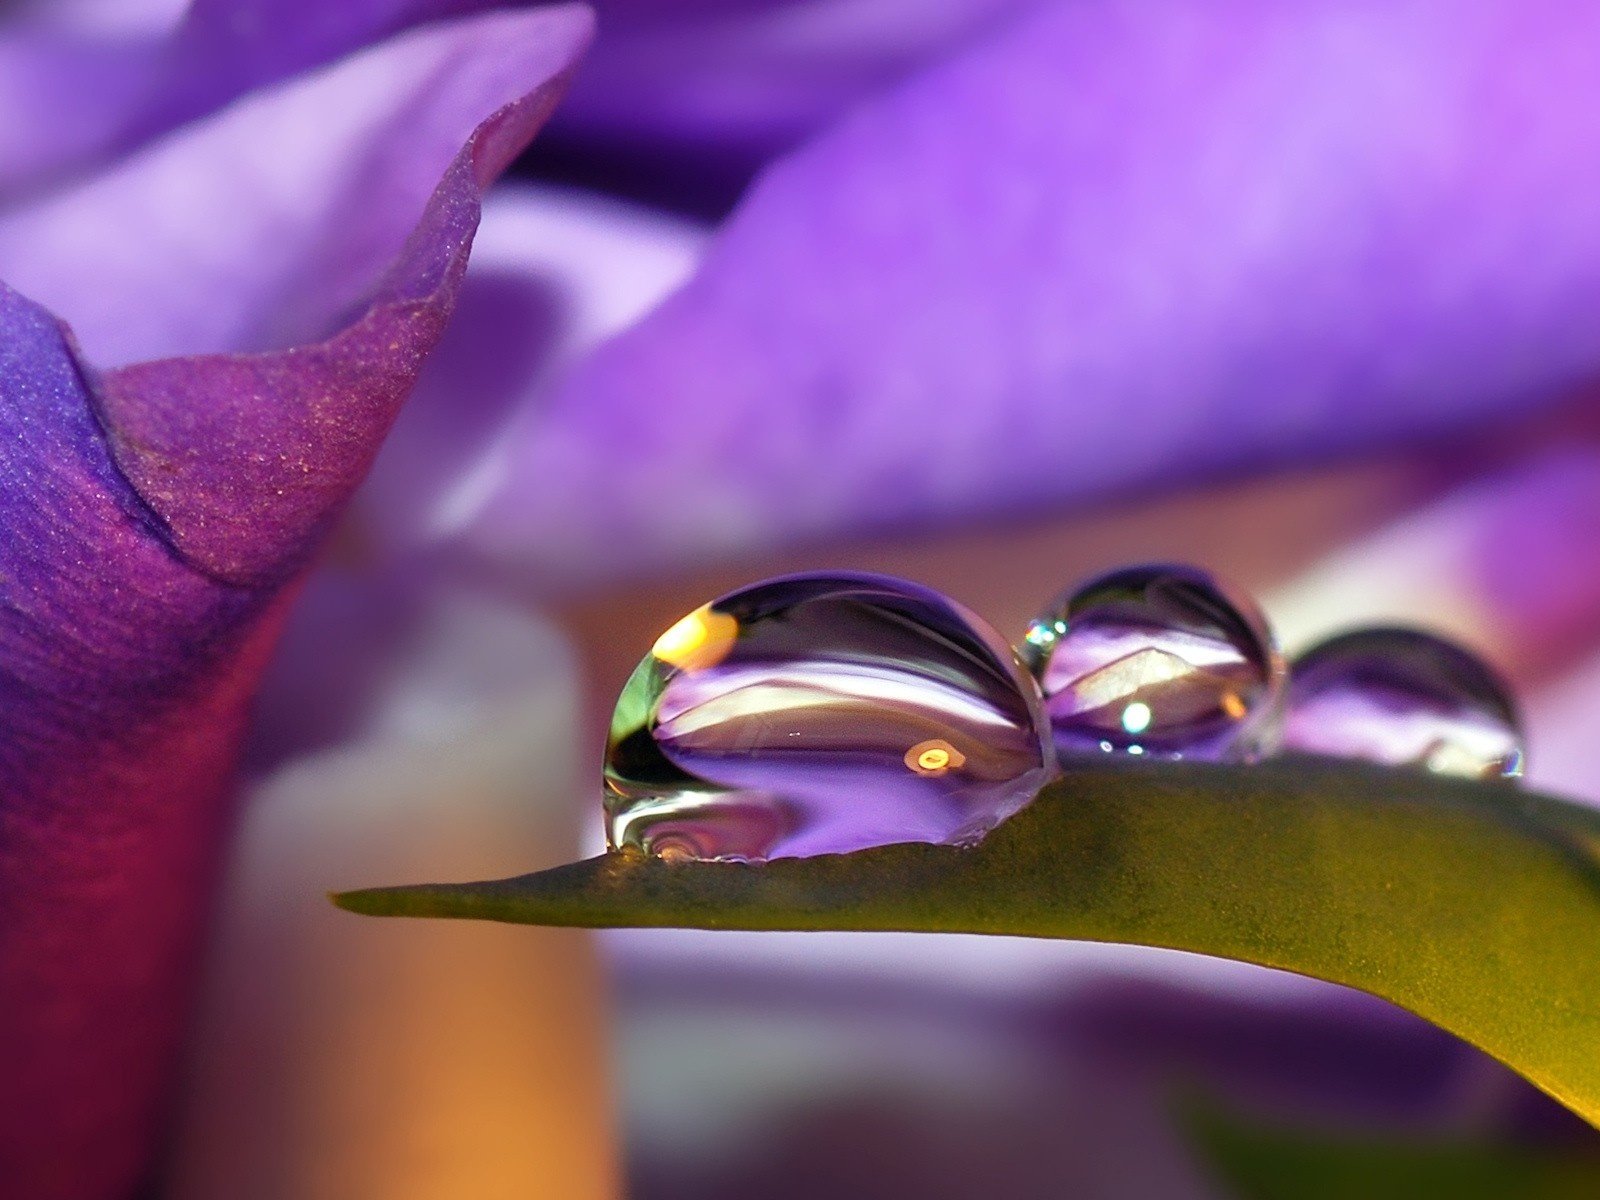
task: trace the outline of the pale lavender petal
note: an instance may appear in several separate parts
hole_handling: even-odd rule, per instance
[[[1491,514],[1478,531],[1472,571],[1477,593],[1519,642],[1523,657],[1545,668],[1567,665],[1571,657],[1600,645],[1600,559],[1595,552],[1600,545],[1600,446],[1576,446],[1550,456],[1540,472],[1498,499]],[[1600,795],[1599,771],[1593,789]]]
[[[1560,680],[1527,696],[1524,708],[1531,735],[1529,759],[1532,777],[1537,785],[1560,794],[1583,798],[1600,807],[1600,773],[1597,769],[1596,740],[1596,714],[1600,709],[1600,649],[1591,648],[1587,653],[1576,653],[1563,667]]]
[[[446,172],[414,233],[365,308],[332,339],[272,354],[201,357],[146,363],[95,379],[51,316],[10,289],[0,290],[0,773],[0,1178],[9,1192],[43,1200],[95,1200],[130,1195],[157,1139],[169,1072],[186,1016],[189,973],[229,814],[227,800],[249,702],[307,556],[359,480],[450,311],[465,263],[482,189],[544,119],[590,29],[585,9],[488,26],[501,36],[531,35],[520,96],[501,108],[499,97],[467,85],[456,101],[483,122]]]
[[[91,37],[116,37],[132,35],[162,35],[177,27],[190,5],[190,0],[7,0],[2,9],[8,19],[26,27]]]
[[[340,0],[336,3],[309,3],[304,0],[194,0],[170,47],[163,77],[140,110],[125,123],[124,139],[139,140],[206,113],[239,95],[323,63],[419,23],[503,7],[494,0]]]
[[[584,193],[507,182],[488,196],[456,315],[354,504],[362,545],[392,555],[435,543],[453,529],[498,457],[505,429],[521,406],[537,403],[559,371],[638,319],[692,272],[706,235],[701,226],[651,210]]]
[[[186,122],[205,115],[248,92],[332,60],[416,24],[501,7],[492,0],[344,0],[327,5],[288,0],[197,0],[185,12],[159,0],[121,5],[117,12],[70,4],[23,14],[0,43],[0,96],[11,102],[0,116],[0,200],[33,190],[86,170]]]
[[[1593,669],[1600,646],[1600,567],[1593,550],[1600,541],[1600,446],[1563,436],[1563,444],[1530,455],[1507,468],[1481,471],[1470,482],[1431,500],[1399,520],[1322,561],[1295,581],[1263,598],[1268,612],[1291,653],[1335,632],[1362,625],[1399,624],[1431,628],[1452,637],[1493,663],[1527,699],[1521,706],[1529,740],[1528,773],[1534,785],[1600,802],[1600,774],[1593,751],[1593,710],[1600,697],[1600,675]]]
[[[519,96],[525,80],[553,70],[571,10],[553,8],[467,19],[409,33],[324,70],[259,93],[206,121],[169,136],[91,180],[0,219],[0,276],[71,319],[89,360],[104,366],[181,353],[263,349],[323,335],[356,304],[415,224],[433,186],[481,115]]]
[[[523,428],[508,480],[477,523],[477,548],[530,582],[624,575],[788,542],[1036,512],[1141,489],[1405,443],[1530,410],[1600,371],[1600,51],[1600,9],[1566,0],[1300,4],[1197,1],[1170,5],[1057,4],[870,106],[768,173],[714,244],[697,278],[647,320],[597,354]]]
[[[148,88],[158,68],[162,36],[97,37],[55,30],[22,28],[0,32],[0,200],[69,164],[86,160],[112,143],[128,109]]]
[[[1527,679],[1559,667],[1569,655],[1600,644],[1600,567],[1591,551],[1600,541],[1600,446],[1578,442],[1532,453],[1505,467],[1484,469],[1471,481],[1434,498],[1397,521],[1323,561],[1267,600],[1275,627],[1291,651],[1354,624],[1423,623],[1451,633]]]

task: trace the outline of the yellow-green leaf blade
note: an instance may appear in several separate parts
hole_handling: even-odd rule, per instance
[[[511,880],[367,890],[335,898],[345,908],[372,914],[457,917],[574,926],[666,926],[766,930],[885,930],[985,933],[1146,944],[1260,963],[1360,988],[1412,1010],[1499,1058],[1587,1118],[1600,1122],[1600,814],[1509,786],[1445,780],[1427,775],[1304,760],[1240,768],[1187,764],[1124,764],[1071,771],[973,849],[901,844],[843,855],[752,865],[666,862],[632,855],[610,855]]]

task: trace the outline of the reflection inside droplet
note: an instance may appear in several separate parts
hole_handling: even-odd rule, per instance
[[[802,575],[756,584],[695,611],[663,634],[619,697],[608,748],[605,775],[609,841],[614,848],[634,847],[663,857],[747,860],[830,853],[901,841],[970,843],[1026,802],[1047,778],[1050,754],[1036,688],[1003,640],[971,614],[928,588],[871,575]]]
[[[1263,615],[1254,603],[1196,568],[1161,564],[1117,569],[1061,597],[1028,628],[1023,652],[1042,689],[1057,751],[1062,757],[1116,752],[1165,758],[1254,759],[1274,748],[1279,726],[1283,666]]]
[[[737,622],[727,615],[713,611],[710,606],[704,606],[678,621],[659,637],[652,648],[652,655],[663,662],[683,670],[697,670],[716,665],[731,649],[738,632]]]
[[[1122,723],[1124,730],[1131,734],[1141,733],[1149,727],[1152,715],[1150,707],[1145,703],[1136,701],[1127,705],[1123,712]]]
[[[1524,768],[1523,738],[1509,690],[1485,663],[1458,645],[1420,630],[1381,627],[1348,632],[1316,645],[1295,660],[1291,672],[1284,748],[1338,757],[1357,758],[1397,766],[1413,766],[1444,774],[1484,779],[1520,776]]]

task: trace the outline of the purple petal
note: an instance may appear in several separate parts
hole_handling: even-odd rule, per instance
[[[91,37],[54,30],[21,29],[0,34],[0,199],[63,168],[65,164],[88,159],[113,141],[128,109],[148,89],[159,65],[160,37]]]
[[[191,0],[8,0],[7,19],[16,16],[27,26],[94,36],[119,36],[128,34],[163,33],[175,27],[191,5]]]
[[[757,168],[886,85],[969,42],[990,24],[1039,0],[847,0],[843,3],[800,4],[778,0],[685,0],[667,6],[651,0],[599,0],[602,36],[551,129],[536,165],[570,176],[698,211],[724,212]]]
[[[504,183],[488,195],[454,315],[343,522],[341,543],[357,548],[316,571],[297,605],[257,701],[247,769],[255,771],[360,736],[394,700],[397,666],[429,620],[441,572],[434,554],[495,455],[506,425],[532,379],[542,379],[637,319],[692,270],[704,232],[680,220],[585,194]]]
[[[1600,574],[1593,548],[1600,543],[1600,448],[1562,429],[1554,446],[1526,456],[1507,469],[1475,473],[1471,481],[1323,560],[1288,586],[1266,597],[1265,604],[1287,649],[1294,653],[1333,632],[1371,623],[1418,625],[1447,633],[1503,670],[1526,700],[1521,706],[1530,743],[1529,779],[1538,788],[1600,802],[1600,778],[1594,753],[1593,716],[1600,694]]]
[[[137,141],[213,110],[235,97],[317,65],[417,24],[497,7],[496,0],[344,0],[331,4],[307,3],[303,0],[194,0],[169,49],[167,71],[140,113],[126,124],[124,138]]]
[[[1172,7],[1058,4],[865,109],[767,174],[715,243],[698,277],[635,329],[602,350],[522,429],[510,480],[478,522],[478,548],[529,579],[625,574],[793,541],[1029,513],[1139,489],[1415,441],[1538,406],[1600,368],[1600,229],[1591,212],[1600,183],[1600,72],[1594,69],[1600,9],[1563,0],[1285,5],[1196,1]]]
[[[269,348],[324,335],[358,303],[410,233],[432,189],[481,114],[514,100],[527,80],[556,71],[570,10],[558,8],[525,14],[498,14],[417,30],[324,70],[252,96],[216,116],[159,142],[94,179],[0,219],[0,272],[15,286],[71,319],[88,358],[103,366],[180,353]]]
[[[50,315],[9,289],[0,292],[0,527],[7,532],[0,574],[0,956],[0,1176],[17,1196],[72,1199],[128,1195],[149,1158],[174,1051],[184,1026],[190,968],[228,817],[227,796],[249,701],[292,593],[295,572],[359,479],[451,308],[477,215],[479,191],[545,117],[589,31],[585,9],[484,25],[494,36],[533,39],[521,98],[484,122],[444,176],[417,229],[366,309],[332,339],[270,355],[201,357],[138,365],[94,381]],[[485,113],[497,100],[470,86],[457,102]]]
[[[1573,653],[1600,646],[1600,563],[1593,552],[1600,543],[1600,449],[1590,445],[1552,454],[1540,468],[1499,498],[1478,534],[1473,574],[1479,597],[1523,645],[1523,656],[1545,666],[1562,663]]]
[[[66,19],[38,29],[39,20],[0,43],[0,95],[12,101],[0,122],[0,197],[47,184],[215,110],[243,94],[321,64],[414,25],[497,7],[495,0],[348,0],[320,5],[289,0],[196,0],[173,28],[159,4],[123,17],[135,28],[103,32]]]
[[[439,539],[457,522],[519,407],[549,379],[604,339],[631,325],[690,274],[697,260],[705,231],[683,220],[587,194],[506,183],[488,197],[456,314],[355,504],[363,540],[396,558]]]
[[[1445,629],[1527,678],[1557,667],[1570,655],[1600,644],[1600,572],[1591,550],[1600,540],[1600,447],[1574,442],[1520,458],[1510,467],[1476,474],[1467,484],[1433,500],[1384,529],[1324,560],[1267,602],[1276,627],[1291,651],[1352,624],[1421,623]]]
[[[1229,995],[1089,974],[1035,1003],[974,996],[928,981],[816,981],[806,951],[797,947],[786,969],[760,971],[688,961],[623,975],[617,1014],[628,1065],[623,1084],[632,1190],[641,1195],[709,1200],[850,1195],[934,1197],[982,1195],[1184,1199],[1221,1195],[1174,1119],[1178,1100],[1198,1098],[1317,1130],[1340,1130],[1512,1146],[1586,1143],[1593,1130],[1497,1062],[1419,1019],[1372,998],[1325,986],[1294,1000],[1248,993]]]
[[[1529,759],[1537,785],[1560,794],[1581,797],[1600,806],[1600,778],[1596,777],[1595,714],[1600,707],[1600,652],[1591,650],[1587,656],[1565,664],[1562,680],[1529,696],[1525,708],[1528,726],[1532,733]]]

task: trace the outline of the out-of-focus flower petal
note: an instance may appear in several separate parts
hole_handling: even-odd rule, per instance
[[[194,0],[169,49],[166,72],[141,111],[128,123],[123,137],[134,141],[209,112],[241,94],[327,61],[416,24],[502,6],[495,0],[341,0],[337,3],[307,3],[303,0]]]
[[[0,33],[0,200],[29,182],[62,168],[65,163],[84,160],[110,143],[129,109],[149,86],[159,64],[161,36],[94,37],[30,28]]]
[[[1600,543],[1600,448],[1576,444],[1544,452],[1509,468],[1484,474],[1326,560],[1266,600],[1275,625],[1290,652],[1337,630],[1356,624],[1393,623],[1426,624],[1463,639],[1525,679],[1559,667],[1567,656],[1600,644],[1600,573],[1595,570],[1593,548]]]
[[[1368,623],[1400,623],[1434,628],[1461,640],[1503,669],[1525,695],[1523,714],[1530,744],[1530,778],[1537,786],[1600,803],[1600,774],[1596,770],[1593,732],[1600,694],[1600,575],[1594,568],[1594,547],[1600,543],[1600,448],[1576,439],[1509,468],[1483,475],[1330,556],[1264,600],[1290,652],[1337,630]]]
[[[1238,470],[1401,444],[1533,407],[1600,370],[1600,233],[1591,204],[1600,187],[1600,9],[1560,0],[1279,5],[1242,0],[1158,7],[1065,3],[1042,10],[959,61],[919,78],[770,171],[713,245],[697,278],[640,325],[602,350],[527,424],[508,480],[478,521],[477,547],[525,577],[615,576],[789,541],[1015,514]]]
[[[1600,646],[1600,566],[1594,553],[1600,545],[1600,448],[1590,446],[1554,454],[1526,484],[1503,497],[1477,536],[1474,576],[1487,603],[1504,618],[1522,642],[1523,655],[1543,667],[1570,665],[1570,656]]]
[[[147,1160],[161,1115],[164,1080],[186,1016],[187,979],[227,817],[227,796],[248,702],[292,591],[291,579],[361,475],[449,312],[464,266],[482,186],[533,135],[589,34],[588,10],[574,8],[491,21],[484,30],[524,46],[522,95],[483,123],[446,172],[413,235],[363,311],[332,339],[271,354],[205,357],[141,364],[94,381],[51,316],[13,291],[0,292],[0,772],[0,1175],[16,1194],[51,1200],[127,1195]],[[462,102],[483,118],[502,98],[469,85]]]
[[[706,233],[692,222],[593,195],[507,183],[488,196],[457,313],[356,501],[353,512],[362,546],[405,552],[439,539],[470,509],[476,489],[492,476],[503,433],[523,404],[537,404],[557,374],[604,339],[624,330],[688,277],[696,263]]]
[[[36,189],[219,108],[235,98],[420,23],[499,7],[495,0],[344,0],[328,5],[285,0],[196,0],[185,13],[173,13],[171,4],[124,5],[122,14],[26,12],[19,31],[0,42],[0,96],[17,102],[0,125],[0,198]]]
[[[623,976],[619,1009],[632,1192],[668,1200],[759,1196],[771,1200],[828,1195],[959,1197],[992,1185],[997,1195],[1185,1200],[1223,1196],[1186,1143],[1175,1111],[1194,1096],[1326,1127],[1508,1145],[1593,1144],[1594,1131],[1500,1064],[1420,1019],[1366,996],[1327,987],[1305,997],[1220,996],[1137,981],[1085,978],[1068,992],[1021,1003],[948,991],[930,977],[922,984],[816,982],[801,971],[766,973],[688,961]]]
[[[268,348],[323,335],[358,302],[413,228],[434,185],[481,115],[519,96],[524,80],[550,74],[562,50],[558,32],[571,14],[550,9],[467,19],[414,31],[323,70],[251,96],[214,117],[172,135],[75,188],[0,218],[0,272],[16,287],[69,317],[88,357],[100,366],[175,354]],[[484,146],[482,170],[498,171],[504,148]]]
[[[8,19],[30,27],[93,36],[122,36],[132,34],[162,34],[176,27],[190,5],[190,0],[7,0],[4,10]]]
[[[1529,775],[1536,786],[1600,802],[1600,780],[1593,751],[1594,712],[1600,704],[1600,574],[1594,570],[1594,547],[1600,543],[1600,448],[1575,440],[1509,468],[1484,474],[1334,554],[1263,599],[1275,625],[1291,653],[1334,631],[1357,625],[1399,623],[1433,628],[1461,640],[1504,670],[1526,696],[1522,711],[1530,742]]]
[[[1524,705],[1528,726],[1533,733],[1530,762],[1540,784],[1558,793],[1584,797],[1600,805],[1600,774],[1596,768],[1596,714],[1600,712],[1600,651],[1591,650],[1587,655],[1576,655],[1557,681],[1536,691]]]
[[[534,401],[551,373],[632,322],[691,272],[704,234],[691,222],[586,194],[507,183],[488,195],[454,316],[348,511],[333,558],[310,581],[286,629],[257,706],[249,765],[253,770],[366,734],[392,688],[394,668],[428,619],[432,584],[440,574],[431,556],[491,469],[504,427],[520,402]]]
[[[985,27],[1040,0],[830,0],[829,4],[778,0],[704,0],[663,4],[656,0],[599,0],[603,34],[550,131],[536,166],[697,211],[724,211],[759,166],[874,92],[975,38]]]

